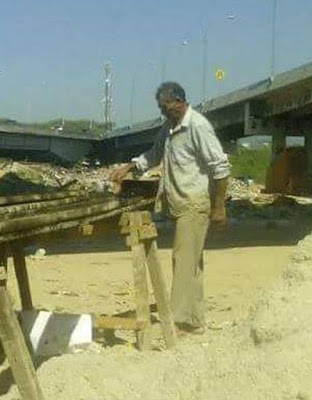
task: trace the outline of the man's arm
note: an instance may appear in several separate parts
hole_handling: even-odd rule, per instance
[[[211,213],[210,217],[212,222],[221,223],[225,223],[226,219],[225,198],[228,184],[228,177],[224,177],[226,178],[218,179],[214,180],[214,191],[213,196],[211,200],[212,204],[211,205]]]
[[[225,154],[219,141],[210,123],[206,120],[196,126],[195,135],[195,142],[200,159],[201,158],[200,162],[203,163],[207,170],[213,181],[211,183],[213,187],[211,198],[211,222],[224,223],[226,219],[225,200],[228,182],[228,177],[230,173],[230,166],[227,155]]]
[[[117,185],[116,192],[117,194],[120,189],[120,185],[122,181],[128,173],[133,170],[137,170],[143,172],[151,167],[159,165],[161,161],[163,156],[165,140],[166,136],[166,126],[164,125],[160,130],[153,145],[151,149],[137,157],[133,157],[132,161],[117,168],[111,173],[109,179]]]

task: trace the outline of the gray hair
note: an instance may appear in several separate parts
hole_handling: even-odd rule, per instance
[[[181,85],[175,82],[163,82],[158,88],[156,92],[156,98],[158,101],[160,97],[166,98],[174,100],[180,100],[184,102],[186,101],[185,91]]]

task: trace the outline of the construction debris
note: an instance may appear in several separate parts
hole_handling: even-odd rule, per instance
[[[72,168],[68,168],[46,163],[20,162],[14,162],[10,160],[3,160],[0,163],[0,195],[13,195],[23,193],[43,193],[52,192],[60,190],[75,190],[102,191],[106,184],[109,173],[109,169],[105,167],[92,168],[88,165],[79,164]]]

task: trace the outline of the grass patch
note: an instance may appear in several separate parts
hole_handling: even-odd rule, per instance
[[[256,150],[249,150],[244,148],[240,148],[234,153],[229,156],[230,162],[232,166],[231,175],[234,177],[238,177],[242,176],[252,178],[256,183],[264,184],[265,182],[266,171],[270,163],[271,155],[271,148],[267,147],[263,147]]]

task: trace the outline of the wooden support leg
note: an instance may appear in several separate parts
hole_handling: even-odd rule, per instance
[[[149,212],[145,211],[143,212],[137,212],[129,213],[121,218],[120,225],[122,225],[121,233],[128,235],[126,242],[132,249],[134,270],[135,272],[135,283],[137,296],[141,296],[141,298],[137,298],[137,313],[142,315],[144,321],[150,321],[149,312],[146,272],[146,264],[148,267],[153,287],[158,310],[164,336],[167,348],[174,347],[176,338],[176,332],[165,280],[158,254],[157,246],[156,242],[157,232],[152,220]]]
[[[7,278],[7,267],[8,251],[7,246],[6,244],[2,244],[1,246],[0,244],[0,285],[5,286],[6,288]]]
[[[4,266],[0,266],[0,339],[7,357],[16,383],[20,392],[22,400],[44,400],[44,398],[38,382],[29,352],[23,335],[6,288],[6,274]]]
[[[139,240],[137,229],[142,223],[141,213],[137,212],[129,213],[129,232],[128,241],[131,246],[131,249],[133,261],[134,283],[135,291],[136,313],[138,322],[144,324],[144,329],[137,332],[138,345],[141,350],[149,349],[151,345],[151,326],[149,308],[149,297],[147,281],[146,259],[144,245]]]
[[[152,283],[154,291],[155,298],[165,340],[167,348],[171,348],[174,347],[176,339],[176,331],[172,312],[170,304],[169,296],[165,279],[161,264],[159,259],[156,240],[145,240],[145,249],[147,257],[147,262]]]
[[[146,350],[150,348],[151,344],[151,326],[149,308],[149,297],[147,281],[146,259],[145,255],[144,244],[132,245],[132,249],[133,266],[134,278],[135,295],[136,309],[137,322],[144,324],[144,329],[137,331],[138,346],[142,350]]]
[[[33,305],[32,300],[29,279],[26,264],[23,246],[22,243],[17,243],[12,246],[13,259],[15,271],[17,279],[18,285],[21,301],[22,306],[22,310],[29,310],[33,309]]]

